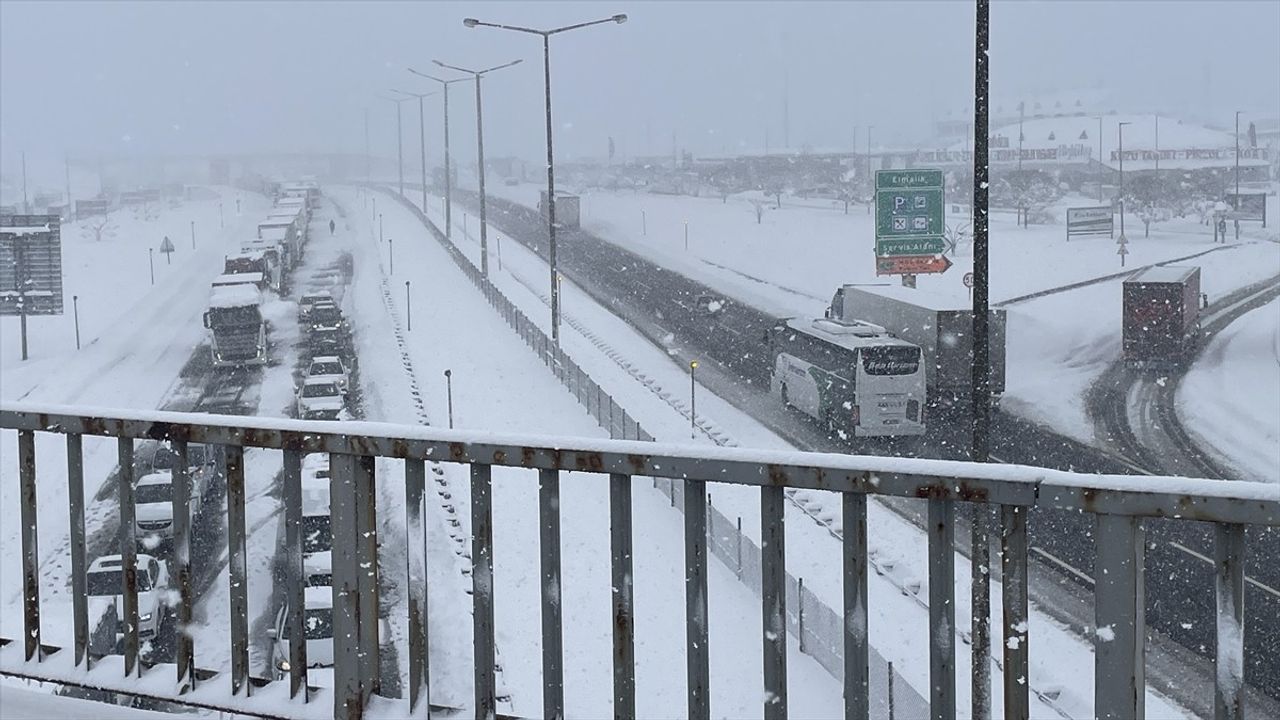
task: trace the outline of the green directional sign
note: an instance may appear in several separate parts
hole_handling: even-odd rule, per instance
[[[882,257],[936,255],[942,254],[945,248],[945,241],[940,237],[904,238],[892,238],[880,239],[877,243],[877,256]]]
[[[881,170],[876,173],[876,257],[891,257],[937,255],[942,253],[944,248],[944,206],[945,200],[942,171],[934,169],[906,169],[902,170]]]

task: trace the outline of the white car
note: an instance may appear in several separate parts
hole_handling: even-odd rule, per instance
[[[135,490],[135,525],[141,540],[145,540],[150,537],[157,537],[163,540],[171,538],[173,533],[172,476],[170,471],[148,473],[138,480]],[[199,472],[190,475],[190,513],[193,518],[200,512],[204,487],[205,473]]]
[[[169,581],[166,564],[150,555],[138,554],[136,578],[137,600],[139,618],[138,633],[140,639],[151,639],[157,636],[168,611],[166,599]],[[98,558],[90,566],[86,575],[90,621],[102,616],[109,606],[115,606],[117,622],[116,634],[124,634],[123,563],[121,555],[111,555]]]
[[[303,629],[306,640],[307,667],[312,668],[331,668],[334,662],[333,643],[333,589],[328,586],[311,586],[304,589]],[[289,658],[289,626],[290,608],[286,602],[278,612],[273,626],[266,631],[272,640],[272,666],[278,680],[287,675],[290,669]],[[389,623],[383,618],[379,618],[379,641],[384,644],[390,637]]]
[[[298,392],[297,401],[297,413],[300,419],[320,419],[329,420],[336,419],[344,407],[343,393],[333,380],[307,378]]]
[[[317,304],[334,302],[332,296],[327,290],[323,292],[311,293],[302,295],[299,301],[299,309],[300,315],[304,320],[308,319],[312,310]]]
[[[304,594],[303,628],[306,642],[307,667],[330,667],[333,663],[333,618],[332,591],[331,587],[305,587]],[[272,664],[278,680],[289,673],[289,632],[288,621],[290,609],[287,603],[282,606],[277,614],[274,625],[267,632],[272,641]]]
[[[312,359],[307,372],[307,379],[328,380],[334,382],[343,393],[347,392],[349,385],[349,373],[341,359],[337,356],[317,356]]]

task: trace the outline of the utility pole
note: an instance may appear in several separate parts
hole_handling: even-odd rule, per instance
[[[783,91],[783,118],[784,140],[784,151],[790,150],[789,121],[789,73],[784,66]]]
[[[485,74],[516,65],[523,60],[517,60],[482,70],[471,70],[446,64],[438,60],[433,61],[441,67],[472,75],[475,81],[477,136],[477,167],[479,191],[480,219],[481,270],[483,277],[488,277],[487,226],[487,205],[485,181],[485,167],[483,137],[483,125],[481,79]]]
[[[989,461],[990,401],[988,204],[989,160],[988,126],[989,122],[989,0],[976,0],[975,95],[973,190],[973,281],[972,452],[971,459],[975,462]],[[983,503],[974,503],[971,521],[971,613],[972,715],[975,720],[987,720],[990,716],[991,679],[988,658],[990,650],[990,595],[988,507]],[[1021,159],[1021,139],[1022,129],[1020,124],[1019,164]]]
[[[1155,122],[1155,171],[1157,175],[1157,179],[1158,181],[1159,163],[1160,156],[1159,145],[1159,117],[1157,113],[1154,118]]]
[[[66,200],[66,206],[69,217],[73,209],[73,204],[71,192],[69,154],[64,156]]]
[[[370,145],[369,122],[369,111],[367,107],[364,110],[364,130],[365,152],[365,167],[366,183],[371,182],[371,154]]]
[[[1099,202],[1103,202],[1103,180],[1104,176],[1103,169],[1103,117],[1098,115],[1098,182]]]
[[[23,214],[29,214],[30,212],[28,199],[27,180],[27,174],[25,156],[25,151],[23,151],[21,155],[22,174],[23,182]],[[1237,158],[1238,156],[1238,142],[1237,144]]]
[[[1132,123],[1126,120],[1125,122],[1119,122],[1117,127],[1118,135],[1119,171],[1119,198],[1120,220],[1120,239],[1122,246],[1126,239],[1125,230],[1125,206],[1124,183],[1124,162],[1123,139],[1123,127]]]
[[[417,98],[419,107],[420,145],[420,162],[422,205],[422,210],[424,214],[428,212],[428,194],[426,172],[425,120],[424,115],[424,99],[437,93],[412,93],[394,89],[391,91],[405,96]]]

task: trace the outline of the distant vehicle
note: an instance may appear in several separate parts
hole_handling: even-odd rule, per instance
[[[795,407],[843,437],[915,436],[925,433],[926,372],[920,347],[892,336],[882,328],[866,323],[846,323],[828,319],[810,320],[788,319],[775,326],[769,333],[774,360],[771,379],[771,392],[784,406]]]
[[[261,272],[235,272],[237,273],[224,274],[216,277],[212,283],[212,287],[219,287],[237,285],[250,285],[260,290],[265,290],[269,287],[267,278]]]
[[[307,372],[307,379],[314,379],[333,381],[343,393],[347,392],[349,384],[349,374],[341,359],[337,356],[317,356],[312,359]]]
[[[135,490],[135,525],[140,535],[165,540],[172,538],[173,532],[173,480],[171,470],[147,474],[138,480]],[[200,511],[207,478],[206,473],[198,472],[190,475],[190,499],[189,504],[191,516],[196,516]]]
[[[321,301],[313,304],[307,316],[308,330],[336,330],[346,328],[346,323],[340,309],[331,300],[327,302]]]
[[[136,564],[136,579],[138,618],[138,634],[140,638],[153,638],[157,636],[168,610],[167,598],[169,579],[166,565],[151,555],[138,554]],[[118,635],[124,633],[123,570],[123,558],[119,555],[108,555],[96,559],[89,567],[86,577],[90,619],[98,618],[106,611],[107,607],[115,605]]]
[[[509,186],[518,186],[520,183],[519,178],[509,177],[504,180],[504,185]]]
[[[273,247],[262,247],[255,245],[242,246],[242,253],[224,257],[224,267],[223,284],[230,283],[229,275],[241,274],[254,276],[253,281],[264,289],[268,287],[278,291],[282,288],[283,276],[277,249]]]
[[[303,489],[303,501],[301,530],[302,542],[303,572],[305,576],[332,574],[332,529],[329,500],[329,490],[327,486],[312,485]]]
[[[889,334],[919,346],[924,354],[930,407],[968,406],[972,391],[972,310],[948,297],[934,295],[927,291],[887,285],[870,289],[854,285],[846,285],[836,290],[826,317],[847,322],[864,321],[884,328]],[[998,399],[1005,389],[1005,346],[1007,314],[1005,310],[991,310],[989,314],[990,390],[993,398]]]
[[[310,419],[331,420],[336,419],[344,407],[343,393],[334,381],[322,379],[306,379],[298,392],[297,399],[297,413],[300,419]]]
[[[1200,342],[1200,268],[1196,266],[1153,266],[1135,274],[1123,282],[1123,333],[1122,352],[1125,363],[1131,366],[1150,365],[1178,365],[1188,362],[1194,357]]]
[[[299,317],[304,322],[309,320],[311,312],[317,304],[334,304],[332,296],[327,290],[326,292],[303,294],[299,301]]]
[[[556,223],[558,228],[575,229],[580,228],[580,200],[578,196],[563,192],[557,190],[555,200]],[[547,195],[546,190],[540,190],[539,211],[544,220],[548,218]]]
[[[202,443],[188,443],[187,452],[189,472],[208,471],[215,466],[215,457],[209,446]],[[166,443],[160,446],[152,456],[150,464],[152,472],[171,471],[178,456],[170,444]]]
[[[331,478],[328,454],[314,453],[305,456],[303,460],[301,482],[304,493],[323,490],[327,492]]]
[[[210,347],[214,367],[232,367],[267,363],[267,324],[261,313],[261,292],[246,284],[214,288],[211,294],[209,310],[203,315],[204,326],[210,330]]]
[[[307,334],[307,349],[312,356],[344,355],[348,349],[347,339],[345,333],[335,328],[310,329]]]

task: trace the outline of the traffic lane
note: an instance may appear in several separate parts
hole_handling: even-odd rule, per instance
[[[676,299],[691,296],[692,281],[635,258],[619,262],[619,251],[597,252],[600,242],[588,243],[582,233],[565,233],[566,243],[578,252],[569,253],[568,274],[591,278],[609,278],[613,289],[629,290],[634,299],[648,306],[665,325],[683,336],[683,341],[700,348],[734,370],[741,370],[754,349],[743,333],[717,336],[714,326],[697,327],[691,312]],[[1082,515],[1046,511],[1034,513],[1031,526],[1032,546],[1041,555],[1079,584],[1091,584],[1093,552],[1091,522]],[[1003,452],[1014,456],[1006,461],[1090,472],[1128,472],[1131,468],[1116,463],[1096,451],[1035,428],[1031,424],[1014,422],[1015,432],[1005,434]],[[1189,559],[1154,554],[1151,567],[1161,579],[1152,588],[1162,594],[1195,597],[1187,591]],[[1198,610],[1187,607],[1170,610],[1160,605],[1150,608],[1150,620],[1157,626],[1185,639],[1194,648],[1203,643],[1184,632],[1185,613],[1200,613],[1199,617],[1213,617],[1213,609],[1200,604]],[[964,432],[943,433],[928,446],[934,455],[964,457],[967,439]],[[640,291],[634,279],[643,274],[648,281]],[[1204,538],[1184,538],[1199,546]],[[539,236],[532,229],[520,239]],[[1246,613],[1254,614],[1252,603]],[[1162,551],[1176,546],[1165,544]],[[732,322],[727,314],[721,318]],[[1166,589],[1164,579],[1172,585]]]

